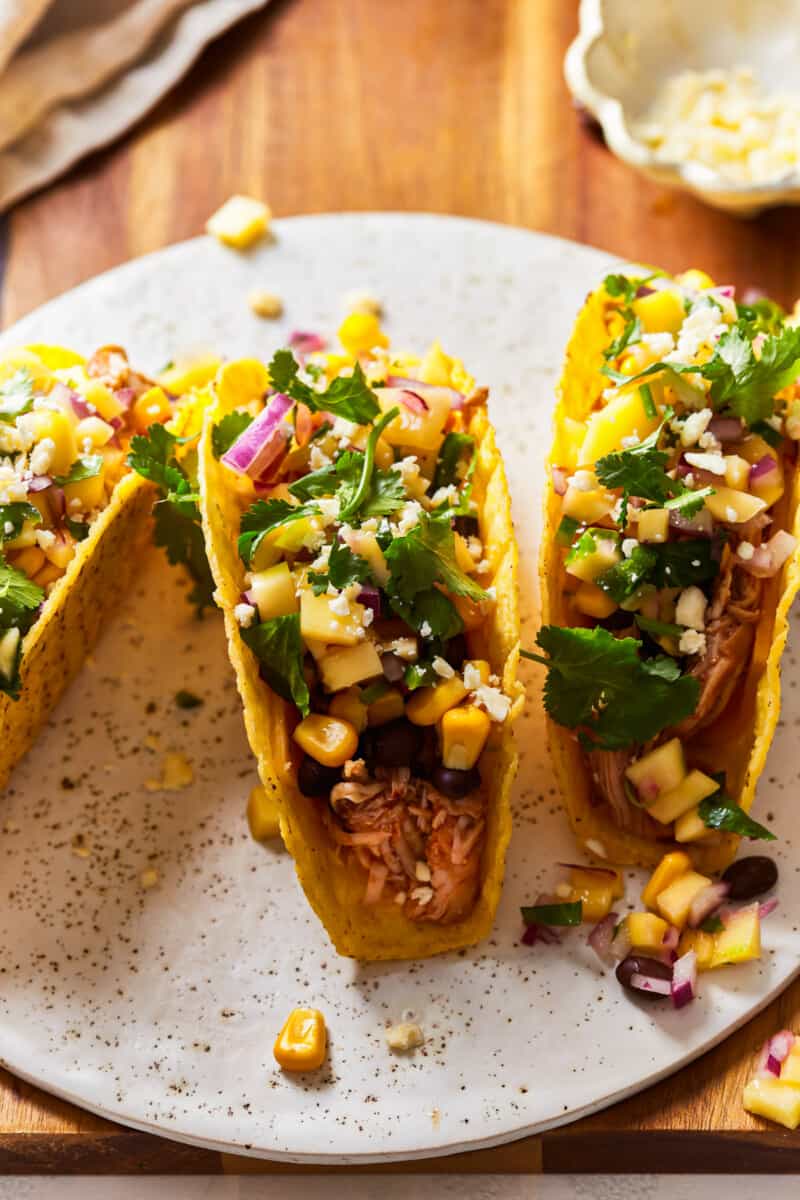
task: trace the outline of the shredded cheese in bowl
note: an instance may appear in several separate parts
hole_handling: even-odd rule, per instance
[[[667,80],[642,118],[632,126],[632,134],[648,146],[661,163],[697,162],[715,171],[726,180],[738,184],[763,184],[779,179],[797,168],[800,161],[800,93],[766,92],[750,67],[740,67],[728,70],[684,71]]]

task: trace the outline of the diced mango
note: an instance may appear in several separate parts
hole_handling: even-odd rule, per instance
[[[395,454],[390,444],[380,435],[375,443],[375,457],[374,455],[375,466],[380,470],[388,470],[395,462]]]
[[[660,416],[648,416],[645,411],[642,396],[637,388],[626,388],[603,408],[589,416],[585,437],[579,455],[579,465],[588,467],[607,454],[622,447],[623,439],[635,437],[642,441],[659,426]]]
[[[681,935],[678,950],[678,955],[682,956],[691,950],[695,951],[698,971],[702,971],[710,969],[712,965],[714,950],[714,935],[699,929],[685,929]]]
[[[661,915],[671,924],[682,930],[686,924],[692,902],[697,895],[711,884],[711,879],[691,870],[682,875],[659,894],[656,901],[656,906]]]
[[[280,824],[277,804],[273,793],[268,793],[262,785],[256,785],[249,794],[247,809],[247,816],[250,832],[253,839],[260,842],[278,836],[280,832]]]
[[[487,741],[491,726],[491,720],[487,713],[473,705],[460,705],[445,712],[441,719],[440,727],[442,758],[443,765],[449,769],[462,770],[470,770],[477,762]]]
[[[685,813],[676,820],[674,828],[674,839],[680,843],[687,843],[697,841],[709,836],[712,832],[701,819],[698,809],[696,808]]]
[[[761,950],[759,904],[753,904],[730,915],[727,924],[723,930],[714,935],[715,942],[712,967],[730,963],[737,963],[760,958]]]
[[[82,397],[88,405],[93,406],[102,419],[110,422],[115,418],[120,416],[126,411],[125,406],[111,389],[99,380],[87,377],[85,385],[79,385],[78,389]]]
[[[750,464],[746,459],[736,454],[724,456],[725,468],[725,482],[727,486],[735,490],[747,490],[749,482]]]
[[[777,458],[776,450],[759,434],[750,433],[742,442],[737,445],[737,451],[749,464],[754,465],[766,456]]]
[[[341,718],[350,722],[359,734],[367,727],[368,717],[368,710],[362,701],[360,690],[357,686],[353,685],[335,694],[328,705],[328,712],[333,716]]]
[[[21,631],[17,628],[11,628],[0,634],[0,676],[9,683],[13,678],[16,672],[20,643],[22,639]]]
[[[648,814],[663,824],[669,824],[696,807],[701,801],[719,790],[719,783],[695,768],[675,788],[659,795],[655,802],[647,806]]]
[[[611,512],[616,502],[611,494],[599,489],[584,491],[570,485],[565,493],[562,504],[563,515],[570,517],[579,522],[588,524],[601,520]]]
[[[590,583],[603,573],[619,563],[622,557],[617,540],[603,535],[601,531],[596,529],[587,531],[581,538],[577,545],[571,549],[565,560],[565,568],[568,574]]]
[[[454,536],[454,550],[456,562],[461,571],[467,574],[471,574],[475,572],[476,562],[470,552],[465,538],[459,533],[455,531]]]
[[[158,384],[146,390],[134,403],[132,413],[132,423],[137,432],[144,433],[152,424],[166,424],[172,416],[172,404],[164,390]]]
[[[596,584],[585,582],[581,582],[573,596],[572,603],[577,610],[585,615],[601,620],[611,615],[618,607],[616,602]]]
[[[266,367],[258,359],[246,358],[223,364],[219,369],[214,380],[214,384],[218,399],[223,407],[232,409],[247,405],[262,398],[270,385],[270,378]]]
[[[257,607],[260,621],[267,621],[273,618],[297,612],[299,605],[295,589],[295,581],[287,563],[280,562],[262,571],[253,573],[249,590],[252,601]]]
[[[626,777],[635,787],[639,795],[648,806],[660,796],[671,791],[681,783],[686,774],[683,746],[679,738],[673,738],[635,761],[625,770]]]
[[[669,510],[658,508],[644,509],[639,513],[637,530],[639,542],[660,543],[667,541],[669,530]]]
[[[300,602],[300,611],[301,633],[303,637],[319,640],[333,645],[354,646],[363,639],[363,606],[354,601],[349,602],[349,612],[345,615],[335,612],[331,607],[332,598],[324,594],[316,596],[310,588],[304,588],[301,593]]]
[[[456,610],[461,620],[464,632],[469,632],[479,628],[484,623],[488,607],[474,601],[469,597],[449,594],[448,597]]]
[[[444,426],[451,412],[451,400],[446,392],[438,393],[432,391],[426,394],[426,412],[414,412],[403,403],[400,394],[404,389],[380,388],[376,393],[382,412],[386,413],[395,408],[400,409],[399,414],[383,431],[382,436],[389,445],[407,448],[412,452],[438,449],[444,439]]]
[[[247,248],[266,233],[271,217],[270,208],[261,201],[242,195],[233,195],[206,221],[206,231],[221,242],[237,249]]]
[[[779,465],[776,470],[772,471],[761,479],[751,481],[750,486],[752,493],[762,500],[769,507],[776,503],[784,493],[784,486],[783,473]]]
[[[27,346],[26,350],[33,354],[51,371],[70,367],[83,365],[86,361],[84,357],[76,352],[62,346],[43,344],[32,344]]]
[[[37,545],[32,545],[11,555],[12,565],[31,579],[42,569],[45,564],[45,556],[43,550]]]
[[[179,396],[196,388],[201,388],[215,378],[221,364],[220,358],[214,354],[206,353],[187,360],[180,361],[165,368],[157,377],[159,385],[172,394]]]
[[[702,269],[691,268],[676,276],[676,282],[687,288],[699,291],[713,288],[715,284],[712,278]]]
[[[48,439],[53,445],[48,473],[58,476],[66,475],[79,454],[74,432],[74,422],[61,410],[39,409],[26,414],[20,420],[38,442]]]
[[[782,1065],[780,1077],[781,1081],[788,1084],[794,1084],[800,1086],[800,1043],[796,1041]]]
[[[449,709],[453,708],[464,699],[468,691],[461,676],[455,675],[448,679],[443,679],[437,684],[417,689],[408,700],[406,707],[406,715],[411,722],[417,725],[435,725]]]
[[[767,506],[764,500],[759,497],[745,492],[737,491],[725,486],[716,486],[714,493],[705,499],[705,505],[717,521],[735,524],[744,523],[750,520],[764,510]]]
[[[354,357],[367,353],[377,347],[385,348],[389,344],[388,339],[381,329],[378,316],[374,312],[356,311],[348,314],[340,326],[338,333],[339,339],[349,354]]]
[[[368,725],[373,726],[379,726],[400,718],[404,715],[405,706],[403,694],[396,688],[390,688],[368,706]]]
[[[743,1104],[746,1111],[764,1117],[782,1125],[791,1130],[797,1129],[800,1124],[800,1088],[790,1083],[785,1083],[780,1079],[755,1078],[746,1085],[743,1096]]]
[[[686,315],[683,297],[678,289],[664,288],[634,300],[632,306],[634,312],[639,319],[645,332],[652,333],[668,332],[676,335],[681,327]]]
[[[382,667],[381,660],[372,641],[365,640],[354,646],[327,651],[320,659],[315,653],[324,689],[329,692],[338,692],[355,684],[367,681],[382,676]],[[313,642],[308,642],[310,649]]]
[[[656,868],[642,893],[642,901],[648,909],[655,909],[658,895],[677,879],[691,869],[691,860],[685,852],[675,851],[664,856]]]
[[[634,912],[628,914],[625,920],[625,925],[631,944],[631,950],[652,955],[657,954],[662,950],[664,938],[668,931],[669,925],[664,919],[650,912]]]
[[[327,1035],[323,1014],[317,1010],[299,1008],[292,1011],[274,1043],[273,1053],[276,1060],[283,1070],[298,1072],[315,1070],[322,1066],[325,1059],[327,1044]]]
[[[63,485],[64,496],[67,504],[68,512],[73,507],[80,511],[89,512],[103,504],[105,496],[105,473],[103,467],[97,474],[81,480]]]
[[[112,425],[96,416],[90,416],[79,421],[75,427],[75,436],[78,444],[83,450],[86,442],[90,443],[92,449],[98,449],[106,445],[114,435],[115,431]]]
[[[569,417],[562,417],[556,431],[556,440],[553,451],[553,461],[567,471],[574,471],[579,465],[579,456],[586,432],[586,425]]]
[[[355,753],[358,743],[358,735],[354,727],[347,721],[325,714],[311,713],[296,726],[292,736],[304,752],[325,766],[334,767],[342,766]]]
[[[369,565],[371,574],[377,584],[381,587],[385,587],[390,574],[385,557],[374,533],[361,529],[350,529],[343,535],[348,546],[353,553],[366,560]]]

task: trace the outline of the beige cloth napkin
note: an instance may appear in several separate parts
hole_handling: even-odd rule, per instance
[[[206,44],[242,17],[266,4],[268,0],[0,0],[0,211],[56,177],[83,156],[113,140],[143,116],[188,69]]]

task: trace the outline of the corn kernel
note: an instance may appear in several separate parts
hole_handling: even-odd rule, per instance
[[[221,364],[220,358],[213,354],[201,354],[191,359],[172,364],[158,374],[157,379],[160,386],[173,395],[178,396],[203,387],[214,379]]]
[[[329,703],[328,710],[330,715],[346,720],[354,727],[359,735],[367,727],[368,713],[367,707],[361,701],[360,689],[354,685],[335,694]]]
[[[138,432],[143,433],[153,424],[164,424],[172,417],[172,404],[163,389],[159,386],[154,386],[145,392],[135,401],[132,412],[133,425]]]
[[[405,710],[404,698],[401,692],[395,688],[391,688],[368,706],[368,722],[370,726],[379,726],[402,717]]]
[[[441,719],[446,711],[457,706],[468,693],[461,676],[456,675],[432,686],[421,688],[414,692],[406,706],[406,715],[411,722],[417,725],[434,725]]]
[[[321,764],[332,767],[342,766],[355,753],[358,743],[358,735],[354,727],[347,721],[324,714],[312,713],[300,722],[294,731],[293,738],[304,751]]]
[[[273,1052],[276,1060],[283,1070],[300,1072],[315,1070],[322,1066],[325,1059],[327,1046],[327,1038],[324,1015],[316,1009],[297,1008],[290,1013],[274,1044]]]
[[[379,320],[375,314],[357,311],[349,314],[342,323],[339,329],[339,339],[349,354],[355,357],[368,352],[376,347],[385,347],[389,344],[388,339],[381,329]]]
[[[252,289],[248,294],[247,298],[249,307],[255,315],[264,319],[279,319],[283,312],[283,304],[281,299],[278,295],[262,289]]]
[[[247,819],[251,835],[253,839],[260,842],[280,835],[280,823],[277,805],[275,800],[274,793],[268,793],[262,785],[257,785],[250,791],[247,807]]]
[[[676,277],[676,281],[685,287],[698,291],[712,288],[716,285],[713,280],[705,271],[695,268],[691,268]]]
[[[482,752],[488,738],[491,726],[491,720],[487,713],[472,705],[464,705],[447,710],[441,718],[441,740],[443,765],[447,768],[457,770],[469,770],[474,767]]]
[[[269,207],[262,202],[243,195],[233,195],[207,220],[206,231],[223,243],[238,249],[244,249],[263,236],[267,231],[272,216]]]
[[[402,1021],[386,1029],[386,1039],[388,1047],[393,1051],[403,1053],[412,1051],[424,1044],[424,1034],[421,1028],[417,1023],[409,1021]]]
[[[270,377],[266,368],[258,359],[246,358],[227,363],[220,367],[215,379],[215,389],[221,405],[226,409],[243,406],[262,398],[270,385]]]

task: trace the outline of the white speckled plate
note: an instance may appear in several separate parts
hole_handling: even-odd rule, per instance
[[[761,1008],[797,971],[800,940],[792,915],[800,904],[800,877],[792,847],[798,697],[794,656],[788,654],[784,718],[760,793],[759,815],[773,814],[783,872],[780,909],[766,925],[763,962],[702,977],[701,1000],[683,1012],[631,1002],[600,968],[577,931],[560,947],[520,947],[519,905],[554,884],[553,861],[575,856],[546,759],[539,701],[531,679],[529,713],[518,729],[522,758],[506,889],[493,939],[476,950],[414,964],[363,966],[336,956],[300,894],[287,856],[249,840],[243,806],[254,777],[217,618],[197,624],[186,610],[176,576],[155,559],[144,565],[136,590],[14,781],[0,811],[0,1061],[19,1074],[98,1113],[144,1129],[230,1151],[320,1163],[398,1159],[494,1144],[572,1119],[643,1087],[700,1054]],[[354,215],[301,218],[279,222],[276,241],[241,257],[205,239],[180,245],[102,276],[26,318],[0,342],[59,340],[86,350],[105,342],[124,342],[135,361],[152,370],[180,351],[214,346],[229,353],[270,353],[293,326],[334,331],[343,292],[359,286],[383,298],[394,343],[419,348],[435,333],[492,387],[492,411],[508,466],[520,542],[527,641],[535,634],[535,569],[540,487],[554,381],[572,320],[585,294],[611,260],[597,251],[517,230],[462,220],[424,216]],[[273,1064],[271,1043],[288,1010],[306,1002],[324,1010],[330,1027],[330,1064],[318,1077],[287,1078]],[[186,753],[194,763],[195,785],[179,793],[149,791],[161,761],[152,739]],[[429,1040],[413,1057],[391,1057],[382,1030],[405,1010],[414,1011]],[[287,312],[282,324],[258,322],[244,300],[254,283],[280,292]],[[202,694],[204,706],[187,712],[172,703],[179,687]],[[139,874],[151,864],[159,870],[159,886],[144,891]],[[88,840],[87,858],[72,850],[77,834]],[[629,900],[639,891],[632,873]]]

